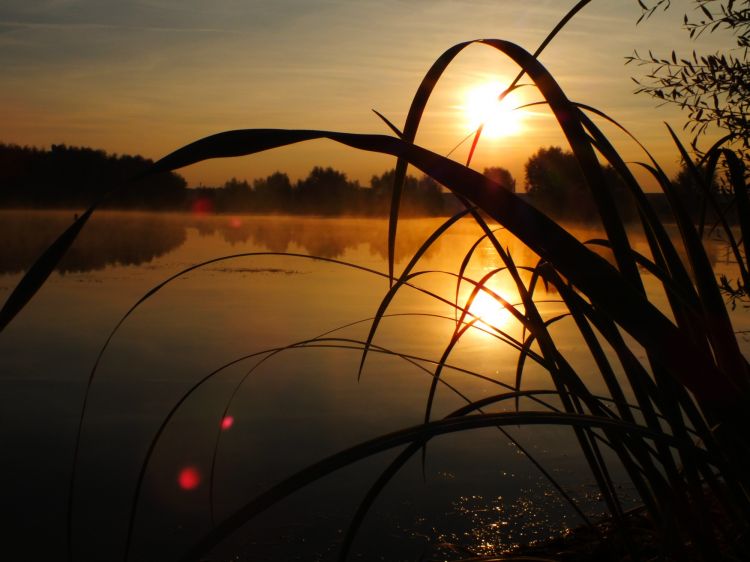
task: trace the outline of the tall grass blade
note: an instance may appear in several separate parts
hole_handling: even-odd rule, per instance
[[[686,213],[683,212],[681,230],[688,252],[688,257],[691,263],[704,310],[704,315],[708,328],[708,335],[719,367],[723,369],[744,392],[750,391],[749,372],[747,360],[742,356],[722,297],[717,285],[712,267],[698,236]],[[673,130],[666,125],[687,166],[694,166],[686,150]],[[727,225],[725,230],[730,231]],[[742,264],[741,257],[738,261]]]
[[[72,223],[45,251],[32,265],[25,274],[5,302],[0,312],[0,333],[25,306],[42,286],[70,247],[90,217],[94,209],[93,205]]]
[[[527,357],[534,357],[531,348],[536,339],[535,333],[530,333],[528,337],[523,340],[523,344],[517,359],[517,361],[514,388],[519,391],[521,390],[524,369]],[[569,313],[565,313],[553,317],[544,321],[544,327],[547,328],[557,322],[570,315]],[[520,404],[517,398],[515,405],[516,411],[520,411]]]
[[[455,45],[447,50],[435,61],[422,80],[411,102],[402,134],[398,137],[413,144],[425,108],[431,94],[441,75],[456,55],[473,42],[469,41]],[[408,162],[403,157],[398,157],[395,170],[389,217],[388,244],[388,259],[390,283],[393,284],[394,275],[395,251],[397,228],[401,196],[408,166]]]
[[[484,234],[474,242],[465,255],[459,267],[457,274],[455,297],[456,304],[458,305],[461,283],[465,275],[466,270],[476,250],[479,246],[489,235]],[[458,325],[458,309],[456,309],[456,322]]]
[[[391,285],[381,301],[376,313],[366,341],[367,342],[363,352],[358,371],[358,379],[360,378],[365,364],[370,343],[372,342],[376,333],[381,320],[387,309],[390,303],[395,296],[399,288],[407,282],[411,277],[411,273],[423,255],[436,240],[453,225],[469,213],[468,209],[457,213],[441,224],[420,246],[414,254],[404,269],[396,283]],[[393,272],[389,271],[389,277]]]
[[[544,50],[556,36],[578,12],[582,10],[592,0],[580,0],[557,24],[546,37],[533,54],[533,58],[538,58]],[[474,154],[484,128],[484,122],[477,129],[474,134],[474,138],[468,155],[466,165],[470,166]],[[525,69],[524,66],[511,83],[499,96],[499,103],[511,92],[515,89],[525,73]]]
[[[747,250],[747,245],[750,240],[750,201],[747,194],[747,185],[745,179],[745,172],[743,163],[732,150],[722,149],[721,153],[726,159],[730,174],[729,178],[732,191],[734,195],[737,206],[738,220],[740,225],[742,241],[744,252],[745,264],[743,282],[746,289],[750,286],[750,279],[747,272],[750,271],[750,255]]]
[[[398,138],[403,138],[403,132],[398,129],[394,124],[381,113],[373,108],[372,110],[391,130]]]
[[[426,445],[429,440],[419,440],[409,445],[395,458],[373,484],[360,504],[349,525],[340,550],[339,561],[344,562],[347,558],[355,537],[365,518],[375,501],[392,479],[413,455]],[[534,458],[526,448],[504,429],[498,426],[497,428],[541,473],[546,480],[557,490],[560,495],[572,508],[590,530],[601,537],[600,531],[591,521],[555,478]],[[516,401],[523,397],[529,396],[530,392],[512,392],[485,398],[479,401],[472,402],[448,415],[447,418],[463,416],[476,411],[482,413],[482,407],[496,404],[505,400],[512,399]],[[538,391],[539,394],[547,394],[556,395],[556,391]]]

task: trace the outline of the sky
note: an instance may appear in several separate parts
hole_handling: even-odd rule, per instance
[[[113,153],[141,154],[154,160],[201,137],[226,130],[244,128],[300,128],[390,134],[371,110],[376,109],[402,127],[414,92],[427,69],[444,50],[461,41],[483,38],[507,39],[533,52],[561,17],[576,3],[572,0],[169,0],[4,0],[0,5],[0,142],[47,147],[53,144],[94,147]],[[643,76],[645,69],[623,64],[634,49],[664,54],[672,52],[709,51],[730,46],[732,41],[718,33],[692,43],[680,25],[683,13],[693,9],[692,1],[675,0],[672,9],[636,26],[640,11],[637,0],[592,0],[539,57],[571,99],[600,108],[631,130],[668,170],[677,170],[678,157],[663,122],[680,129],[685,117],[676,108],[660,107],[649,96],[635,94],[631,77]],[[293,179],[305,176],[314,165],[332,166],[367,186],[370,177],[394,166],[393,158],[341,148],[329,141],[316,141],[248,157],[216,160],[180,170],[191,185],[219,185],[231,177],[251,179],[284,170]],[[507,84],[518,70],[497,51],[477,44],[461,54],[449,68],[430,101],[416,143],[445,155],[470,131],[468,93],[485,83]],[[516,133],[482,140],[471,167],[504,166],[523,184],[523,164],[540,146],[566,145],[549,111],[538,107],[523,111]],[[604,127],[627,160],[644,160],[636,145],[611,127]],[[532,87],[524,87],[513,101],[514,106],[542,99]],[[465,144],[451,155],[465,161],[469,144]]]

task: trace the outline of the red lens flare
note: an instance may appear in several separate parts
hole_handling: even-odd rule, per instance
[[[194,201],[191,209],[194,214],[198,215],[202,215],[211,214],[213,211],[213,203],[208,198],[200,197]]]
[[[231,416],[225,416],[221,421],[221,429],[226,431],[232,427],[234,423],[234,418]]]
[[[187,466],[179,471],[177,481],[180,488],[187,491],[195,489],[200,485],[201,479],[201,475],[197,468],[193,466]]]

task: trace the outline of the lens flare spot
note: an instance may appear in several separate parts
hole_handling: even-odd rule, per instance
[[[178,484],[182,489],[187,491],[195,489],[200,485],[201,479],[201,475],[198,469],[193,466],[188,466],[179,471],[177,480]]]
[[[241,227],[243,223],[242,224],[242,220],[238,217],[231,217],[229,220],[229,226],[232,228],[236,229]]]
[[[200,215],[204,215],[213,213],[213,204],[211,200],[205,197],[198,197],[193,203],[191,209],[193,214]]]
[[[225,431],[230,429],[234,424],[234,420],[233,416],[225,416],[221,421],[221,429]]]

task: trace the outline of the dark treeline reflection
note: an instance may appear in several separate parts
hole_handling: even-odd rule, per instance
[[[386,223],[383,219],[325,218],[287,217],[274,216],[214,217],[196,217],[189,223],[203,235],[219,235],[232,246],[247,244],[273,252],[300,252],[327,258],[340,258],[349,250],[364,246],[370,254],[383,259],[387,258],[387,246]],[[436,227],[434,222],[415,220],[400,228],[397,240],[397,254],[402,257],[410,252],[414,252]],[[439,251],[442,243],[440,238],[432,247],[431,252]]]
[[[93,216],[59,266],[58,271],[63,273],[99,270],[112,265],[141,265],[175,250],[185,243],[191,231],[201,237],[218,237],[215,253],[205,258],[250,251],[297,252],[329,258],[343,258],[347,251],[360,250],[383,260],[387,259],[387,223],[385,219],[371,218],[328,218],[274,215],[224,215],[118,211],[102,211]],[[4,241],[0,254],[0,274],[16,274],[26,270],[73,220],[73,211],[0,211],[0,240]],[[401,222],[397,239],[397,260],[409,257],[432,232],[437,224],[434,219],[413,219]],[[712,263],[726,260],[725,244],[719,241],[707,244],[708,256]],[[447,240],[440,237],[428,252],[428,256],[441,252]],[[593,247],[606,258],[611,259],[608,251]],[[586,231],[580,239],[596,237],[594,233]],[[536,257],[524,255],[528,263],[534,262]]]
[[[98,270],[111,265],[141,265],[177,249],[188,239],[189,231],[194,228],[201,237],[216,236],[231,247],[216,247],[216,257],[223,254],[248,251],[297,252],[331,258],[341,258],[347,251],[363,247],[372,255],[385,259],[387,255],[385,221],[378,219],[333,219],[286,216],[238,216],[104,211],[94,215],[57,269],[63,273]],[[0,211],[0,239],[5,243],[0,255],[0,274],[15,274],[26,270],[73,220],[74,212],[44,211]],[[409,226],[400,228],[397,252],[402,257],[414,251],[434,228],[434,221],[410,221]],[[442,241],[438,240],[432,251],[439,251]]]
[[[102,212],[91,219],[60,263],[58,272],[80,272],[101,269],[109,265],[140,265],[179,247],[186,239],[185,226],[165,215],[142,213],[108,213]],[[73,212],[33,211],[8,211],[0,213],[0,240],[5,241],[0,257],[0,274],[18,273],[26,270],[75,218]]]

